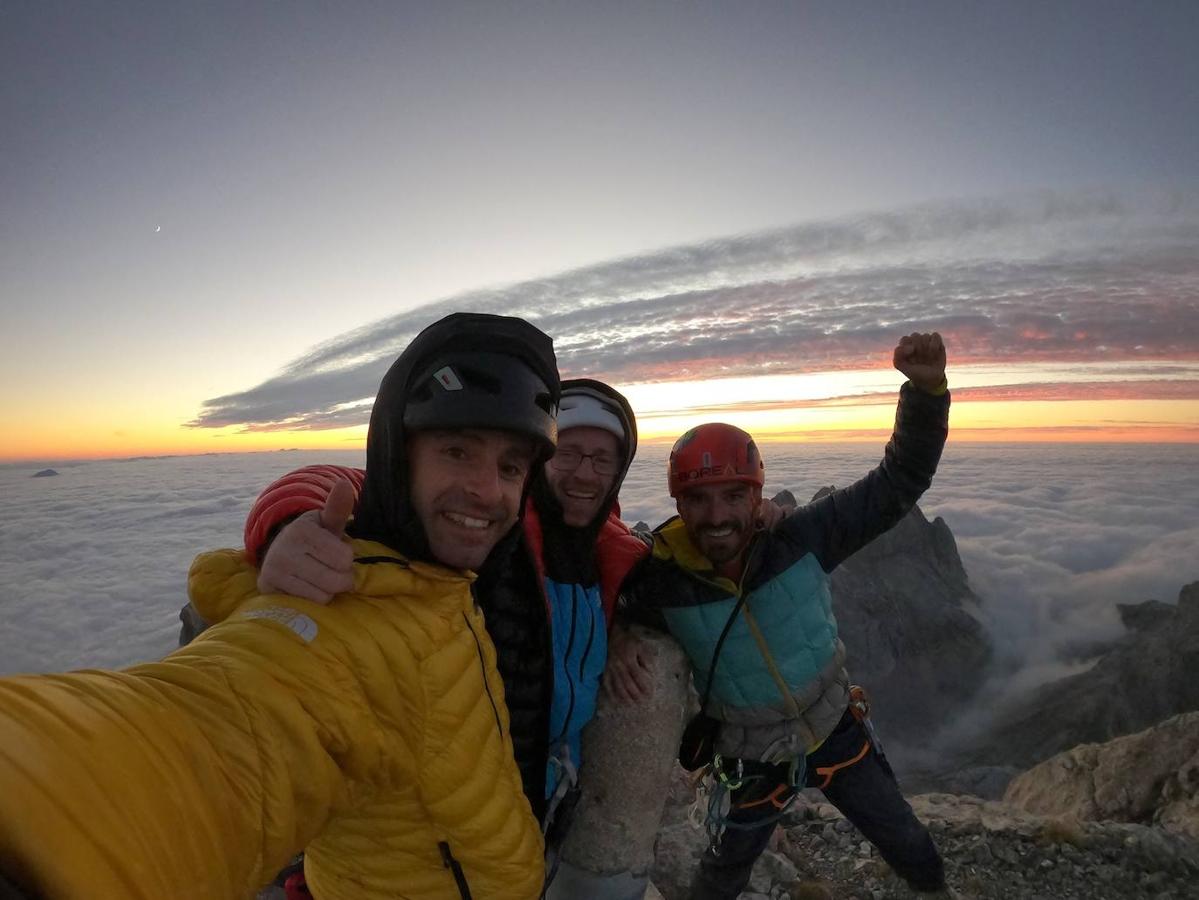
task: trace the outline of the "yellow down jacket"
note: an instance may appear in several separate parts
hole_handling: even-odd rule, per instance
[[[469,577],[439,567],[406,561],[381,544],[356,541],[355,590],[324,606],[282,596],[253,597],[191,644],[160,661],[123,671],[0,678],[0,870],[49,898],[246,899],[301,849],[307,849],[305,873],[317,900],[393,898],[537,898],[543,882],[542,840],[515,765],[494,649],[471,595]],[[199,557],[192,571],[192,595],[230,604],[235,593],[249,594],[254,575],[239,552],[224,551]],[[216,619],[230,610],[201,609]]]

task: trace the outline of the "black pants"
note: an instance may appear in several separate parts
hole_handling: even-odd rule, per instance
[[[929,834],[902,795],[888,762],[870,746],[866,729],[847,712],[827,740],[807,758],[806,787],[820,787],[827,799],[876,847],[884,860],[917,891],[936,891],[944,886],[944,865]],[[710,847],[703,856],[689,892],[692,900],[734,900],[748,883],[754,863],[765,848],[777,823],[771,820],[796,791],[786,786],[786,766],[765,777],[749,780],[731,796],[730,823],[749,825],[749,829],[726,828],[716,853]]]

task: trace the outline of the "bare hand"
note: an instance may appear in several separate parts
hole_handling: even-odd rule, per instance
[[[641,703],[652,697],[652,684],[648,664],[648,657],[644,656],[645,645],[625,628],[616,625],[609,636],[608,658],[603,680],[604,690],[611,697],[620,703]]]
[[[353,551],[344,538],[345,526],[353,510],[354,494],[351,483],[340,478],[330,491],[323,509],[306,512],[284,527],[272,543],[262,564],[257,582],[259,591],[263,593],[284,593],[325,604],[335,595],[353,589]]]
[[[938,332],[931,333],[915,333],[901,338],[893,353],[893,366],[908,378],[914,386],[927,391],[934,391],[940,387],[945,379],[946,355],[942,337]]]

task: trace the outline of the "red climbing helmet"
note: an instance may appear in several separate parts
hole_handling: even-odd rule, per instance
[[[689,487],[696,485],[738,482],[752,485],[760,492],[765,480],[763,460],[752,437],[741,429],[722,423],[706,423],[690,430],[680,437],[673,446],[668,463],[669,490],[671,497],[677,497]]]

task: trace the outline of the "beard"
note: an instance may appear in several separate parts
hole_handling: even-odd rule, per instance
[[[748,541],[749,532],[743,523],[731,521],[702,526],[695,531],[693,541],[709,561],[719,564],[734,560],[742,553]]]

